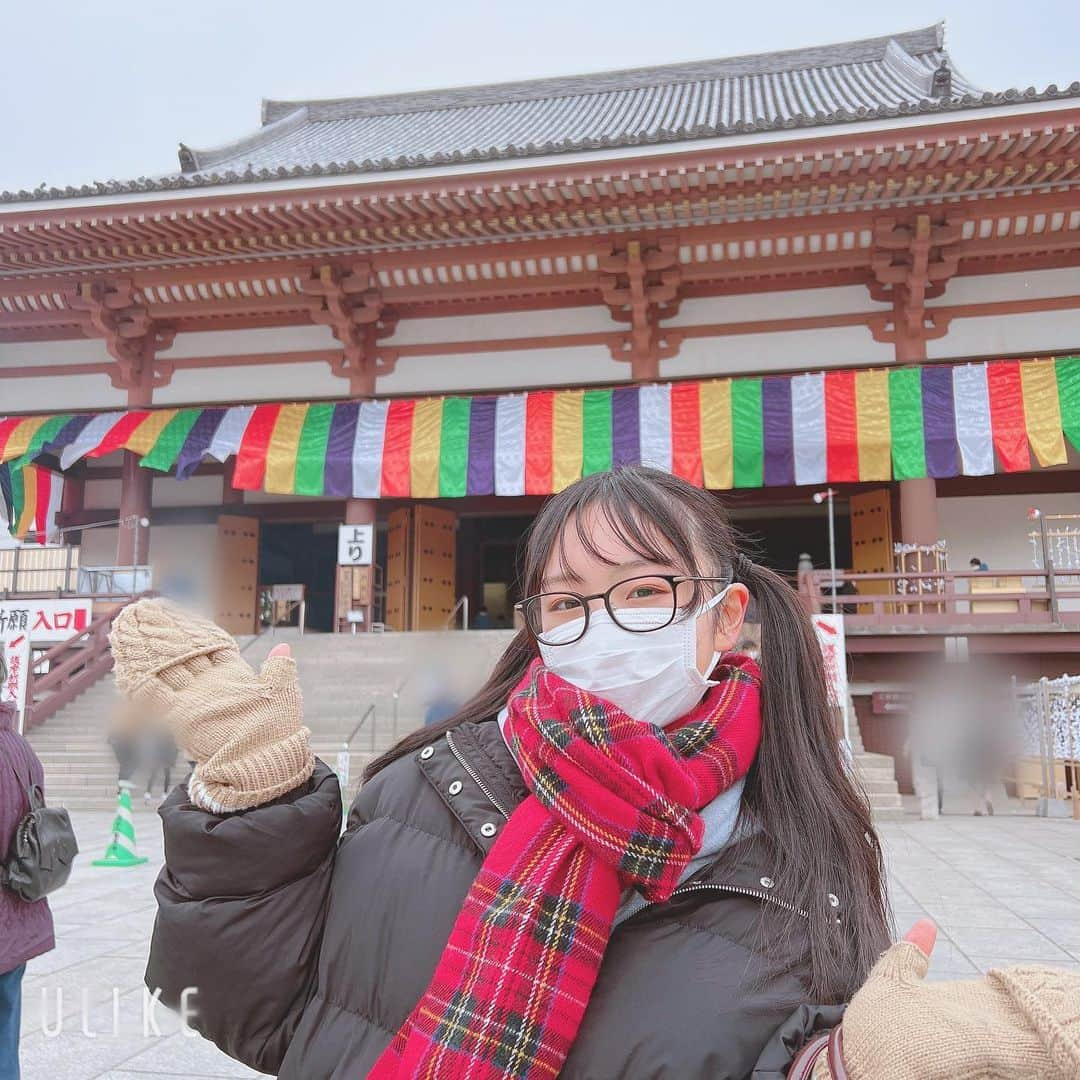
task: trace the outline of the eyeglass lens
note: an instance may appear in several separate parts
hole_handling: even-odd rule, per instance
[[[635,631],[658,629],[674,618],[678,604],[688,604],[694,590],[692,582],[681,582],[674,590],[670,582],[661,577],[643,576],[620,581],[610,590],[610,605],[614,621],[625,629]],[[570,593],[554,592],[531,597],[525,606],[525,615],[530,628],[539,640],[552,644],[559,643],[567,644],[584,634],[584,606],[580,597]],[[622,613],[650,610],[657,611],[657,619],[650,625],[642,625],[637,616],[632,619],[620,620]],[[567,638],[565,632],[559,629],[581,619],[582,624],[576,637]]]

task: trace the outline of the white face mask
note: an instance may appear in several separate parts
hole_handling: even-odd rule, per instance
[[[602,609],[590,612],[588,630],[579,640],[565,645],[539,645],[541,656],[548,669],[578,687],[614,703],[631,717],[663,728],[690,711],[714,682],[704,677],[697,668],[697,621],[723,599],[730,584],[691,615],[645,634],[624,630]],[[667,616],[667,612],[654,609],[619,609],[619,618],[628,625],[652,626]],[[582,618],[561,626],[547,636],[567,640],[581,631]],[[721,654],[715,651],[707,669],[710,674]]]

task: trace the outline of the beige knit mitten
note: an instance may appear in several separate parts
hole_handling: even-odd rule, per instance
[[[257,675],[241,657],[235,639],[213,623],[160,599],[143,599],[121,610],[110,633],[117,688],[136,702],[162,711],[177,743],[197,762],[187,790],[197,806],[214,813],[226,813],[262,805],[296,788],[311,776],[315,762],[308,743],[309,730],[302,725],[302,706],[295,662],[289,657],[270,657]]]
[[[1071,1080],[1080,1077],[1080,973],[1038,965],[995,970],[980,979],[951,982],[923,982],[930,962],[926,952],[909,939],[894,945],[883,955],[847,1009],[841,1028],[843,1063],[851,1080],[957,1080],[961,1078],[1011,1078],[1015,1080]]]

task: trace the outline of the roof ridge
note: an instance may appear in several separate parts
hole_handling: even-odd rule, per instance
[[[538,100],[700,81],[716,78],[772,73],[882,59],[891,41],[912,55],[920,55],[943,48],[944,24],[940,22],[916,30],[814,46],[663,65],[582,74],[361,97],[284,101],[264,99],[262,103],[262,123],[268,126],[304,107],[312,121],[390,115],[518,101]]]

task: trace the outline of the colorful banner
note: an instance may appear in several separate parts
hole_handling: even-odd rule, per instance
[[[1080,357],[962,364],[685,381],[603,389],[540,390],[523,393],[354,402],[288,403],[0,418],[0,485],[13,527],[27,534],[47,528],[59,490],[53,474],[30,463],[43,455],[58,457],[62,468],[120,450],[136,453],[143,467],[187,478],[205,459],[234,460],[234,488],[332,498],[458,498],[482,495],[548,495],[591,473],[638,462],[672,472],[698,485],[718,489],[870,482],[926,477],[977,476],[1065,465],[1080,446]]]
[[[60,535],[56,520],[62,505],[64,484],[63,476],[42,467],[26,464],[14,465],[7,463],[0,465],[0,515],[10,534],[20,540],[34,540],[43,546],[48,542],[59,542]]]

